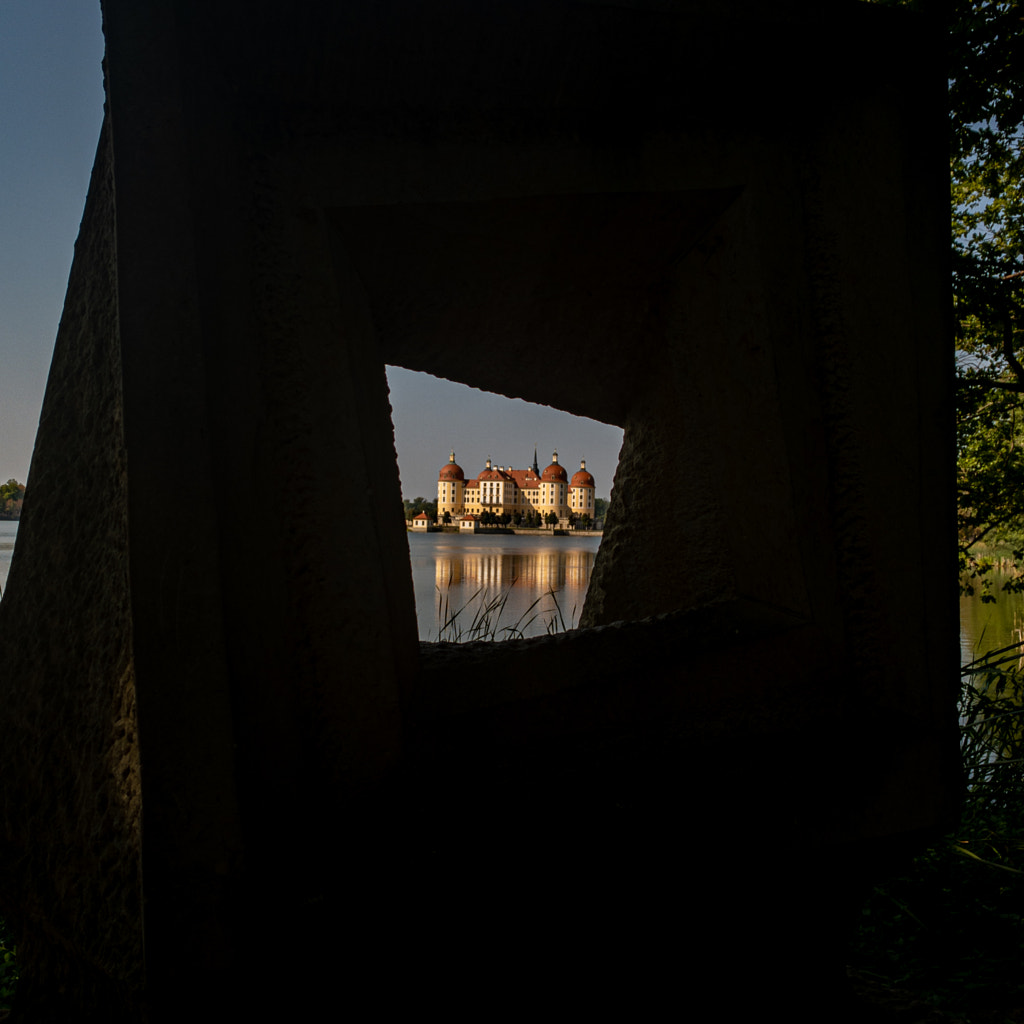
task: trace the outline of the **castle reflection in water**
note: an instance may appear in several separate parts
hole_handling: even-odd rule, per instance
[[[495,601],[501,601],[500,621],[490,623],[498,638],[522,632],[523,636],[540,635],[552,628],[573,627],[579,620],[601,537],[554,537],[439,534],[408,534],[420,639],[435,641],[447,621],[453,619],[463,630],[462,640],[474,618]],[[455,639],[459,631],[450,629],[444,639]]]

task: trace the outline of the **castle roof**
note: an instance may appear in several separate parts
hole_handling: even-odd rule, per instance
[[[540,477],[530,468],[517,470],[513,469],[492,469],[483,470],[478,478],[465,481],[467,488],[478,487],[481,480],[500,480],[513,483],[521,490],[535,489],[540,481]]]
[[[559,482],[567,482],[567,471],[557,463],[557,451],[554,455],[554,461],[541,475],[535,466],[522,469],[502,468],[494,468],[489,458],[486,467],[477,478],[467,479],[460,476],[464,481],[466,489],[478,489],[482,481],[502,481],[513,484],[520,490],[532,490],[537,488],[542,481]],[[585,464],[581,462],[581,471],[573,476],[573,486],[595,486],[593,477],[585,471]],[[441,479],[449,479],[442,470]]]
[[[510,476],[520,490],[534,489],[540,481],[540,478],[531,467],[523,470],[510,470],[506,471],[508,476]]]
[[[572,478],[570,484],[571,487],[596,487],[593,476],[586,471],[585,460],[581,460],[580,470],[575,473]]]
[[[567,482],[567,474],[564,468],[558,464],[558,455],[556,450],[553,455],[551,464],[545,468],[541,477],[542,481],[553,482]]]
[[[442,467],[439,473],[439,480],[465,480],[464,473],[461,467],[456,464],[454,450],[450,455],[450,459],[449,463]]]

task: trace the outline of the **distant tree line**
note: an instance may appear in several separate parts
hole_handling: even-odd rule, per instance
[[[20,518],[25,490],[25,485],[12,478],[0,487],[0,519],[7,520],[16,520]]]
[[[432,521],[437,519],[437,502],[428,500],[421,496],[411,499],[403,499],[404,517],[407,521],[424,512],[430,517]]]

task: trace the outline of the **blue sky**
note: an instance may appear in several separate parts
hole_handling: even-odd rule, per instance
[[[46,379],[102,117],[102,39],[99,0],[0,0],[0,481],[13,477],[26,482]],[[403,496],[436,496],[437,474],[453,446],[467,476],[476,475],[490,456],[496,465],[527,466],[536,446],[541,467],[546,466],[554,449],[571,473],[583,457],[596,480],[598,496],[608,497],[622,435],[618,428],[578,419],[548,408],[492,396],[449,382],[401,370],[389,373]]]
[[[462,385],[401,369],[389,368],[389,380],[403,497],[436,497],[438,471],[447,461],[452,447],[467,478],[478,475],[489,456],[495,465],[523,469],[532,463],[535,446],[541,470],[550,463],[554,449],[571,476],[583,458],[595,479],[598,497],[608,497],[623,435],[620,428],[576,417],[548,407],[491,395]]]
[[[98,0],[0,0],[0,478],[26,480],[46,379],[102,117],[103,95],[101,62],[103,50]]]

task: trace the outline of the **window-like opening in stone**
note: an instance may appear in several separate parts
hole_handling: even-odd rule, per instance
[[[420,639],[456,641],[517,638],[561,631],[578,625],[601,539],[601,530],[623,437],[621,428],[518,399],[510,399],[426,374],[391,366],[387,370],[414,585]]]

